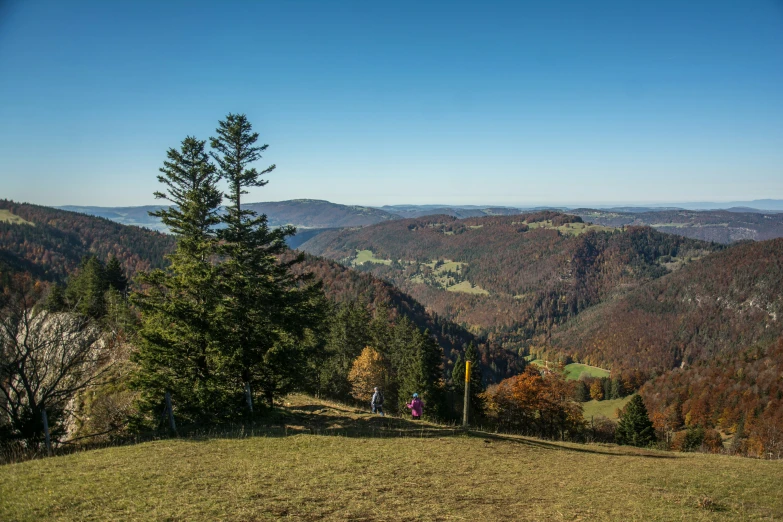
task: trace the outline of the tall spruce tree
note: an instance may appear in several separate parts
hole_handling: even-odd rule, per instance
[[[421,332],[407,317],[401,317],[396,323],[393,330],[389,356],[398,391],[397,407],[398,411],[405,411],[405,404],[410,401],[413,393],[418,393],[425,405],[425,414],[438,418],[444,417],[445,405],[445,395],[442,365],[442,350],[430,335],[428,331]]]
[[[257,145],[258,137],[245,115],[229,114],[219,125],[216,131],[217,137],[211,138],[212,156],[217,163],[219,175],[228,183],[226,214],[222,217],[225,226],[219,233],[221,243],[220,254],[224,260],[221,265],[221,293],[225,296],[218,323],[223,330],[221,334],[221,346],[239,390],[250,388],[251,392],[262,379],[269,381],[268,369],[264,368],[264,359],[268,351],[284,340],[301,340],[310,326],[321,321],[323,311],[319,297],[321,293],[320,284],[308,284],[310,275],[295,275],[292,268],[304,259],[303,254],[284,261],[280,257],[288,251],[285,238],[295,233],[295,227],[269,228],[266,215],[260,215],[242,206],[242,198],[250,187],[263,187],[268,182],[260,178],[276,169],[274,164],[261,171],[249,166],[261,158],[268,145]],[[266,398],[270,406],[272,397],[267,394]]]
[[[177,250],[168,257],[171,266],[166,270],[156,270],[138,277],[144,289],[131,297],[142,312],[141,345],[133,357],[138,367],[131,384],[141,392],[140,409],[148,421],[159,418],[166,392],[170,392],[178,416],[189,422],[212,422],[230,417],[232,412],[231,390],[226,389],[223,361],[216,347],[216,313],[222,302],[219,291],[219,268],[213,261],[217,244],[215,227],[220,221],[218,213],[223,198],[217,186],[219,177],[205,150],[205,142],[189,136],[182,142],[180,150],[170,148],[158,179],[165,187],[165,192],[155,192],[156,198],[167,200],[173,205],[149,214],[160,218],[177,238]]]
[[[646,447],[652,444],[656,441],[655,430],[646,410],[642,397],[637,394],[630,401],[622,413],[619,420],[616,432],[616,440],[618,444]]]

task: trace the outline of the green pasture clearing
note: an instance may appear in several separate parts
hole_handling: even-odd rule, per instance
[[[439,275],[450,271],[452,272],[459,273],[464,265],[466,265],[466,263],[452,261],[450,260],[442,260],[443,264],[436,268],[437,263],[441,260],[438,260],[425,263],[425,265],[432,269],[434,273]]]
[[[14,214],[10,210],[4,209],[0,209],[0,222],[4,222],[14,224],[25,224],[34,226],[34,223],[28,221]]]
[[[565,378],[571,380],[578,380],[581,375],[585,374],[591,377],[601,378],[610,376],[610,371],[600,368],[579,363],[571,363],[564,366]],[[530,360],[529,363],[543,368],[547,367],[546,361],[541,359],[536,359],[534,360]],[[556,368],[556,362],[549,362],[548,369],[552,369]]]
[[[448,291],[453,292],[458,292],[481,295],[489,295],[489,292],[477,285],[474,285],[468,281],[463,281],[445,289]]]
[[[700,454],[681,454],[597,444],[583,445],[457,429],[428,423],[376,416],[350,408],[301,397],[280,410],[280,419],[250,435],[165,440],[84,452],[0,467],[0,520],[26,521],[127,520],[247,521],[284,520],[442,521],[453,520],[599,520],[654,521],[770,520],[783,518],[783,496],[780,489],[783,462]]]
[[[565,234],[577,236],[590,231],[612,231],[616,230],[615,228],[589,223],[569,223],[558,226],[553,225],[552,220],[545,220],[547,221],[540,222],[526,223],[530,229],[542,228],[558,230],[561,234]]]
[[[584,418],[588,420],[592,417],[604,416],[612,420],[617,420],[616,411],[625,407],[625,406],[633,396],[633,395],[627,397],[618,399],[597,401],[593,400],[583,403],[582,402]]]
[[[609,377],[610,373],[608,370],[596,367],[578,363],[572,363],[565,366],[565,375],[567,379],[575,380],[579,379],[582,374],[586,374],[587,376],[600,378]]]
[[[372,263],[390,265],[392,260],[382,259],[376,258],[372,250],[357,250],[357,254],[355,258],[352,262],[353,266],[361,265],[368,262]]]

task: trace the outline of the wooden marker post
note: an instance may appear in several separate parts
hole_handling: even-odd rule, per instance
[[[463,420],[463,427],[466,428],[468,427],[469,417],[469,411],[470,389],[470,381],[471,361],[466,361],[465,374],[465,390],[464,397]]]
[[[45,443],[48,457],[51,457],[52,453],[51,444],[50,433],[47,414],[45,408],[42,411],[42,418],[45,437]]]

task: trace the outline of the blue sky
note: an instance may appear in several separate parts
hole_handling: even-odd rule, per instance
[[[414,203],[483,204],[551,204],[667,202],[783,198],[783,3],[778,0],[506,2],[121,2],[0,2],[0,197],[51,205],[77,204],[110,206],[152,204],[157,172],[168,150],[190,133],[206,140],[226,112],[245,112],[270,148],[264,161],[278,165],[267,186],[250,192],[249,201],[313,198],[367,205]]]

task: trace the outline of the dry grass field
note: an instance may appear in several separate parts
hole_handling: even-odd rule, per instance
[[[330,520],[408,520],[412,521],[459,520],[774,520],[783,518],[783,462],[694,454],[679,454],[603,445],[579,445],[476,432],[466,434],[454,428],[387,417],[381,418],[353,408],[293,395],[271,421],[248,432],[164,440],[88,451],[0,467],[0,520],[181,520],[185,521]]]

